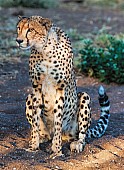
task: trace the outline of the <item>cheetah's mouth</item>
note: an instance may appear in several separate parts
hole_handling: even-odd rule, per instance
[[[23,50],[27,50],[31,48],[33,46],[30,46],[24,47],[20,45],[19,48],[21,48]]]

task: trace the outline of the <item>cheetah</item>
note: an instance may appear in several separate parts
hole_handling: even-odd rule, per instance
[[[26,116],[32,128],[31,133],[31,141],[29,142],[29,146],[28,151],[35,151],[39,148],[39,144],[52,139],[52,146],[51,148],[53,153],[52,156],[54,157],[62,155],[62,145],[63,135],[67,136],[67,139],[71,141],[70,148],[71,151],[82,152],[86,143],[86,138],[95,137],[101,137],[105,132],[108,125],[110,115],[109,111],[110,107],[110,103],[107,95],[103,86],[100,86],[99,91],[99,101],[101,109],[100,119],[98,120],[97,124],[94,128],[90,128],[91,123],[91,119],[90,96],[85,92],[81,92],[77,93],[77,90],[75,78],[75,74],[73,64],[73,52],[70,40],[63,30],[58,27],[54,25],[50,19],[39,16],[23,17],[19,16],[19,20],[17,24],[17,36],[16,40],[19,47],[24,50],[31,49],[31,54],[29,60],[29,73],[32,85],[32,94],[29,94],[26,101]]]

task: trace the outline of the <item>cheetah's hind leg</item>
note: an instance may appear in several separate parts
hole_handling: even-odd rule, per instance
[[[89,102],[90,104],[90,98],[88,94],[84,92],[80,93],[78,93],[78,100],[79,104],[78,113],[77,112],[78,116],[77,119],[78,123],[77,121],[78,125],[78,132],[79,132],[78,136],[78,140],[71,143],[70,146],[71,151],[76,151],[78,153],[83,151],[85,145],[85,141],[86,133],[91,123],[91,116]]]

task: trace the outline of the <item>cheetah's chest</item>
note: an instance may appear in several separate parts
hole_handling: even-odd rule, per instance
[[[50,76],[45,76],[45,77],[42,83],[42,93],[44,97],[45,106],[47,107],[47,110],[49,106],[51,109],[54,107],[54,103],[56,96],[56,83],[53,78],[49,77]],[[46,101],[48,102],[45,102]]]

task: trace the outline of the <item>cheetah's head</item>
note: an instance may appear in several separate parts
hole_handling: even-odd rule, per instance
[[[19,22],[17,24],[17,38],[16,40],[19,47],[23,49],[28,49],[34,46],[34,47],[38,49],[43,47],[44,43],[45,44],[48,32],[52,24],[50,20],[46,18],[43,18],[39,16],[32,16],[28,18],[29,17],[20,17],[19,15]]]

